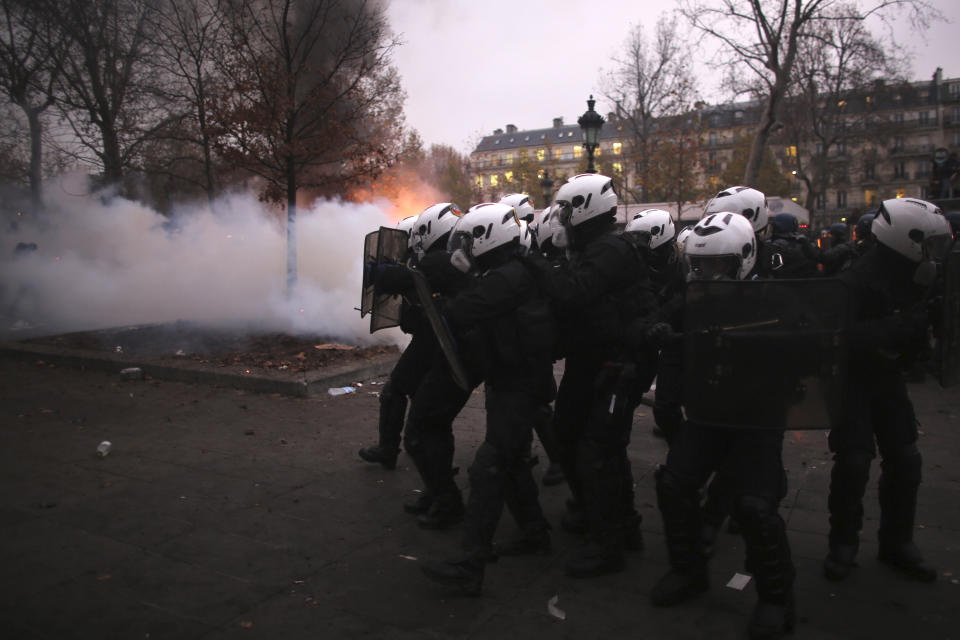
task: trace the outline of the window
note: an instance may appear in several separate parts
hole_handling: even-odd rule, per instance
[[[710,132],[709,135],[709,145],[712,146],[717,146],[718,142],[718,134],[715,132]]]
[[[925,200],[929,198],[930,196],[930,191],[928,186],[925,185],[920,187],[920,198]]]
[[[612,146],[614,155],[620,155],[622,152],[622,143],[618,142],[614,142]]]
[[[478,175],[475,180],[476,186],[477,188],[481,188],[484,186],[483,177],[482,175]]]
[[[916,177],[921,178],[925,178],[930,176],[931,170],[931,162],[920,162],[916,173]]]
[[[520,160],[526,160],[528,155],[527,151],[526,149],[522,149],[518,152]]]
[[[815,208],[818,210],[824,210],[826,207],[826,194],[821,192],[817,194],[815,202]]]
[[[837,209],[845,209],[847,205],[847,195],[846,191],[836,191],[836,197]]]
[[[904,114],[901,112],[902,113],[898,113],[894,114],[893,119],[894,123],[898,125],[903,125],[904,121]]]
[[[499,180],[498,174],[494,174],[490,176],[490,186],[494,187],[498,186]]]
[[[513,163],[513,159],[514,157],[512,153],[506,153],[505,158],[506,164],[511,164]]]
[[[562,154],[562,150],[559,148],[554,148],[553,151],[553,159],[557,161],[561,160]]]
[[[871,206],[875,205],[876,197],[876,190],[868,189],[864,191],[864,201],[867,206]]]
[[[960,97],[960,83],[953,83],[949,85],[949,92],[951,97],[955,98]]]
[[[797,147],[792,145],[786,147],[786,156],[789,157],[795,158],[797,155]]]
[[[823,152],[823,148],[822,144],[818,142],[815,146],[815,155],[820,156]]]
[[[508,183],[513,181],[513,177],[514,175],[512,171],[506,171],[504,174],[505,179]]]
[[[582,146],[578,145],[574,147],[573,151],[573,155],[574,159],[578,159],[582,157],[583,150]]]
[[[926,126],[930,124],[930,111],[922,111],[918,113],[919,126]]]
[[[864,180],[875,180],[875,163],[872,161],[866,161],[864,168]]]
[[[539,161],[544,161],[546,156],[546,150],[544,149],[538,149],[536,153],[538,162]]]
[[[595,151],[594,155],[595,157],[599,157],[601,156],[602,148],[599,146],[598,146]]]
[[[951,142],[951,146],[955,147],[960,146],[960,132],[954,131],[952,134]]]
[[[612,165],[614,173],[618,175],[622,175],[622,164],[618,162],[614,162]]]
[[[904,151],[904,138],[901,136],[897,136],[894,138],[893,151]]]
[[[951,107],[951,121],[955,123],[960,122],[960,107]]]
[[[894,163],[894,178],[898,179],[902,179],[906,177],[906,170],[904,161],[899,161]]]
[[[847,156],[847,143],[843,141],[837,143],[837,154],[840,156]]]

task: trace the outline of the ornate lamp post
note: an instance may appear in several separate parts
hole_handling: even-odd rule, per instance
[[[540,182],[544,199],[543,209],[549,208],[552,197],[552,189],[554,182],[549,176],[548,170],[544,168],[543,177]]]
[[[588,156],[588,166],[586,171],[589,173],[597,173],[594,164],[594,153],[599,145],[599,140],[600,132],[605,121],[603,117],[594,110],[595,101],[591,94],[587,101],[588,109],[577,121],[582,131],[583,144]]]

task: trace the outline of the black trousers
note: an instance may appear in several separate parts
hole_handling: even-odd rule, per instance
[[[413,335],[411,341],[400,356],[380,394],[380,408],[378,429],[380,448],[396,451],[400,446],[405,417],[408,405],[408,399],[413,397],[429,370],[437,354],[437,342],[430,329],[416,331]]]
[[[506,504],[520,528],[547,527],[538,499],[538,489],[531,471],[530,449],[534,424],[544,401],[522,388],[493,388],[488,385],[485,392],[486,408],[486,431],[484,440],[478,449],[469,471],[470,481],[470,493],[467,504],[464,524],[463,547],[468,554],[482,560],[491,557],[493,537]]]
[[[902,374],[891,366],[868,367],[866,363],[852,362],[847,395],[847,408],[843,423],[829,433],[829,444],[834,456],[829,499],[831,545],[857,545],[863,522],[863,497],[869,476],[870,466],[878,448],[882,459],[879,492],[881,515],[879,534],[881,542],[900,543],[912,540],[918,488],[921,481],[921,454],[917,448],[918,430],[914,411]]]

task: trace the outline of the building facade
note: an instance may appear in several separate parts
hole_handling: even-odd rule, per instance
[[[769,143],[780,172],[789,180],[789,193],[780,194],[810,209],[812,227],[821,228],[838,221],[854,218],[890,197],[939,198],[939,163],[960,152],[960,78],[944,79],[939,68],[929,81],[889,83],[879,82],[845,95],[832,115],[832,125],[840,129],[825,146],[822,137],[787,123],[775,132]],[[503,194],[525,189],[541,207],[545,196],[539,185],[545,176],[554,181],[553,191],[566,179],[587,167],[579,125],[567,125],[557,117],[550,128],[521,131],[511,124],[484,137],[470,155],[477,200],[495,200]],[[760,105],[754,101],[712,106],[700,103],[683,118],[696,124],[698,162],[691,165],[704,198],[727,186],[720,177],[733,160],[736,148],[751,139],[759,118]],[[608,113],[596,155],[598,166],[610,171],[625,188],[619,190],[626,202],[636,201],[637,163],[630,150],[636,147],[625,122]],[[808,183],[800,177],[814,174],[819,178]],[[789,119],[789,104],[780,119]],[[656,122],[650,130],[656,139]]]

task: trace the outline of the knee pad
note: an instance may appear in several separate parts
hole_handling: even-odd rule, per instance
[[[884,473],[892,473],[898,476],[906,478],[914,482],[919,483],[921,478],[922,456],[917,446],[916,441],[886,453],[883,458],[882,466]]]
[[[658,500],[661,505],[672,503],[691,503],[696,504],[698,500],[698,490],[694,483],[687,482],[673,472],[666,466],[660,466],[656,473],[656,489]]]
[[[505,471],[501,454],[499,450],[494,446],[487,442],[483,442],[478,449],[473,462],[468,471],[471,482],[481,481],[486,479],[491,476],[499,474]]]
[[[737,498],[734,503],[734,512],[738,521],[746,528],[755,527],[759,527],[767,524],[770,519],[776,515],[776,508],[772,498],[748,495],[744,495]]]

